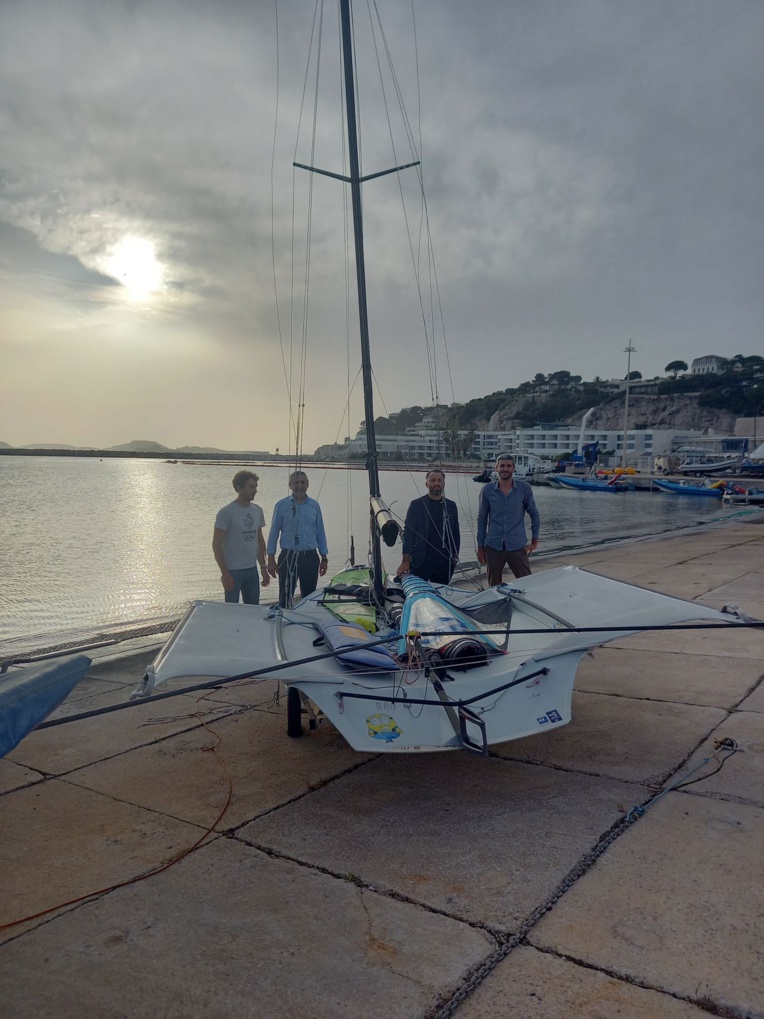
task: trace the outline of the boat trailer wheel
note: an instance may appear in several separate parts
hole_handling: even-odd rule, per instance
[[[302,717],[304,711],[303,704],[303,696],[297,688],[292,686],[287,686],[287,735],[292,738],[298,738],[303,736]],[[309,729],[314,731],[317,727],[317,722],[315,716],[312,712],[304,712],[309,715]]]

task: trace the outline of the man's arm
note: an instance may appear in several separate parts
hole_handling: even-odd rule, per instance
[[[215,527],[213,533],[212,547],[215,560],[221,571],[221,581],[225,591],[233,591],[235,584],[234,580],[227,567],[225,560],[223,547],[226,534],[226,530]]]
[[[416,520],[418,499],[409,504],[404,523],[402,561],[396,572],[397,576],[409,573],[411,564],[411,554],[414,548],[416,536]]]
[[[486,563],[484,547],[489,515],[489,504],[486,495],[486,490],[488,486],[484,486],[481,490],[479,500],[479,506],[477,524],[477,554],[478,562],[482,564]]]
[[[540,527],[540,515],[536,506],[533,493],[529,486],[529,490],[525,506],[528,514],[531,520],[532,535],[531,542],[525,548],[526,553],[530,554],[538,548]]]
[[[453,516],[451,529],[454,541],[455,562],[456,560],[458,563],[461,540],[458,513],[458,509],[455,503],[452,503],[453,509]]]
[[[281,510],[281,501],[276,504],[274,508],[272,521],[267,542],[267,571],[274,579],[277,575],[277,567],[275,557],[280,530]]]
[[[320,505],[316,502],[316,509],[317,513],[316,520],[316,535],[317,547],[321,557],[319,568],[319,575],[323,577],[326,573],[328,568],[328,546],[323,519],[322,513]]]
[[[263,527],[258,528],[258,560],[261,570],[261,581],[263,586],[268,586],[270,580],[270,576],[267,569],[266,558],[266,549],[265,540],[263,534]]]

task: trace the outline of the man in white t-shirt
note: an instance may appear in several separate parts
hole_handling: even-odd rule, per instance
[[[268,586],[270,578],[266,568],[264,531],[265,521],[262,507],[252,502],[257,490],[259,477],[250,471],[242,470],[235,475],[232,482],[237,495],[236,499],[221,509],[216,516],[212,545],[215,559],[220,569],[226,602],[238,603],[240,594],[244,604],[259,604],[260,588],[259,565],[262,575],[262,586]]]

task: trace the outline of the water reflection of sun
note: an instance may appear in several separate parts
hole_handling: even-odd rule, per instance
[[[151,241],[136,237],[126,237],[117,244],[106,263],[106,272],[128,290],[128,296],[134,299],[142,299],[161,288],[163,281],[163,270],[157,259],[154,245]]]

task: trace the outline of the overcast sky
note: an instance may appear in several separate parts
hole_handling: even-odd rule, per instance
[[[304,451],[354,432],[363,415],[356,382],[347,421],[348,388],[358,371],[356,329],[346,327],[342,184],[327,178],[313,179],[309,319],[302,329],[307,173],[292,170],[292,159],[341,172],[336,10],[326,1],[315,147],[312,152],[313,87],[300,113],[314,13],[309,0],[2,0],[0,15],[0,440],[16,445],[44,442],[107,446],[135,439],[233,449],[291,450],[305,334]],[[433,399],[465,401],[562,368],[585,377],[624,377],[628,340],[636,347],[631,367],[651,377],[677,357],[763,353],[764,2],[749,0],[413,0],[375,0],[422,163],[447,352],[440,327],[425,338],[421,324],[432,317],[416,170],[364,186],[369,304],[378,414]],[[364,173],[411,160],[390,101],[394,157],[385,113],[374,91],[375,66],[367,39],[368,8],[356,2]],[[409,230],[422,283],[422,307],[413,280]]]

